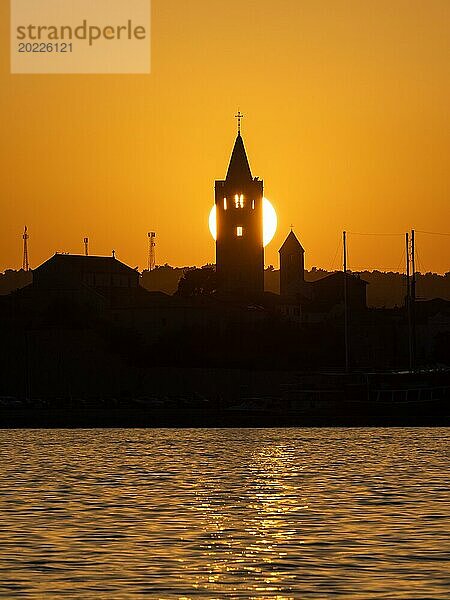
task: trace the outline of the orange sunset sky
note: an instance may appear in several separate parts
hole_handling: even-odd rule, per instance
[[[243,135],[254,176],[264,179],[265,193],[277,210],[279,225],[275,238],[266,249],[266,264],[279,265],[277,252],[292,223],[306,251],[306,267],[338,268],[340,261],[340,239],[343,228],[351,232],[403,233],[407,230],[449,232],[450,66],[449,38],[450,0],[152,0],[152,71],[150,75],[10,75],[9,2],[0,0],[0,269],[21,267],[22,226],[29,226],[31,267],[37,266],[56,251],[83,252],[83,236],[89,235],[91,254],[109,254],[114,247],[120,259],[133,266],[146,267],[147,231],[157,231],[157,264],[198,265],[214,261],[214,245],[208,230],[208,214],[214,200],[214,180],[224,178],[236,132],[235,114],[238,108],[244,113]],[[403,270],[404,239],[399,236],[349,236],[349,268]],[[418,269],[439,272],[450,271],[450,237],[417,233]]]

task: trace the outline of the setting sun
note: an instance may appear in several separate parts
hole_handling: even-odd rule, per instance
[[[276,233],[277,225],[277,217],[275,209],[269,200],[264,197],[263,200],[263,243],[264,247],[270,243]],[[210,233],[215,241],[217,236],[216,221],[216,208],[214,204],[209,214],[209,225]]]

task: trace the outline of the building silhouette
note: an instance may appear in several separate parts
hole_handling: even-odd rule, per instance
[[[304,273],[304,249],[292,229],[283,244],[279,250],[280,260],[280,294],[283,296],[290,296],[303,292],[305,282]]]
[[[36,288],[44,288],[48,289],[86,287],[97,289],[120,288],[139,288],[139,273],[135,270],[111,256],[92,256],[61,254],[57,253],[33,271],[33,283]]]
[[[358,311],[367,309],[367,282],[360,278],[358,274],[347,273],[346,282],[344,273],[340,271],[329,274],[314,281],[305,281],[305,268],[304,263],[305,251],[292,229],[279,250],[280,260],[280,295],[283,302],[289,306],[301,305],[304,321],[307,313],[322,314],[322,319],[326,318],[325,315],[335,307],[344,305],[344,287],[347,286],[347,301],[349,309]]]
[[[264,292],[263,207],[263,182],[252,175],[240,131],[238,131],[225,180],[216,180],[215,187],[216,224],[217,229],[216,248],[216,263],[218,291],[243,296],[258,294]]]
[[[102,310],[118,298],[134,304],[138,303],[143,291],[139,283],[140,273],[123,263],[113,256],[75,255],[57,253],[33,270],[33,277],[31,285],[23,289],[24,297],[31,295],[35,304],[42,307],[51,305],[56,302],[64,302],[66,306],[66,311],[70,313],[71,307],[84,306]]]

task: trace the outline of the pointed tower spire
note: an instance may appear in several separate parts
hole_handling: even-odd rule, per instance
[[[290,232],[283,243],[279,250],[279,253],[285,253],[305,252],[300,242],[294,232],[292,226]]]
[[[252,181],[252,176],[243,140],[239,130],[232,153],[226,177],[226,181],[240,182],[244,183]]]

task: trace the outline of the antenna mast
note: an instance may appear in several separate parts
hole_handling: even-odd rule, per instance
[[[148,262],[148,271],[154,270],[156,265],[156,254],[155,250],[156,244],[156,232],[148,232],[149,245]]]
[[[27,232],[27,226],[24,227],[23,240],[23,256],[22,269],[27,272],[29,271],[29,267],[28,248],[28,242],[29,236]]]
[[[89,238],[88,237],[84,237],[84,244],[85,256],[87,256],[89,255],[88,246],[89,242]]]

